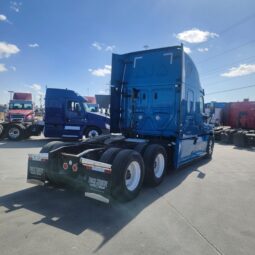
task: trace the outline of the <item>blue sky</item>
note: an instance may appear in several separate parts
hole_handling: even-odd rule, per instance
[[[75,0],[28,0],[14,1],[0,0],[0,103],[7,103],[9,96],[7,90],[22,91],[32,91],[38,103],[38,95],[45,93],[45,87],[71,88],[83,95],[93,95],[97,93],[106,93],[110,79],[111,52],[122,53],[141,50],[145,44],[152,48],[176,45],[183,42],[197,66],[202,84],[207,94],[217,91],[232,89],[255,84],[255,0],[226,0],[222,1],[196,0],[131,0],[127,1],[117,0]],[[232,101],[248,98],[255,101],[255,87],[223,93],[207,95],[205,100]]]

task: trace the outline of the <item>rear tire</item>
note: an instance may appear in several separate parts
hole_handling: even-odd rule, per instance
[[[71,143],[60,141],[53,141],[51,142],[50,142],[44,145],[40,151],[40,153],[49,153],[51,151],[63,146],[71,144]],[[49,187],[50,186],[52,186],[56,187],[61,186],[61,183],[60,183],[56,181],[51,178],[46,174],[46,178],[48,182]]]
[[[121,148],[110,148],[106,150],[101,156],[99,161],[104,163],[111,164],[112,164],[113,161],[117,154],[120,152]]]
[[[167,165],[167,156],[165,148],[163,146],[156,144],[150,144],[146,149],[144,153],[145,171],[145,183],[151,186],[155,186],[159,185],[162,181],[164,177],[166,171]]]
[[[112,175],[113,179],[112,184],[112,197],[118,200],[123,202],[133,200],[139,193],[141,189],[143,181],[144,175],[144,165],[143,160],[140,154],[133,150],[128,149],[124,149],[119,152],[115,158],[112,164]]]

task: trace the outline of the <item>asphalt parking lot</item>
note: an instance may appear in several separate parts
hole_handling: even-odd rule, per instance
[[[203,160],[166,177],[163,183],[157,188],[144,188],[138,198],[131,202],[123,204],[115,202],[109,205],[85,198],[79,193],[61,188],[41,187],[26,183],[27,154],[39,152],[40,148],[48,140],[38,138],[19,142],[0,141],[0,255],[27,254],[105,254],[230,254],[254,254],[255,242],[255,150],[237,149],[230,145],[222,145],[216,144],[213,159],[209,161]]]

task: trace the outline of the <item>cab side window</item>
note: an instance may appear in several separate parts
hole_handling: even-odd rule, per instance
[[[76,113],[78,114],[81,110],[81,108],[79,102],[75,101],[73,101],[69,100],[67,103],[67,110],[70,112]]]

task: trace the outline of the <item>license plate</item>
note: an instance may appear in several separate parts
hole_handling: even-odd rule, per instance
[[[40,177],[44,174],[44,169],[39,167],[31,166],[30,165],[29,170],[30,174]]]

